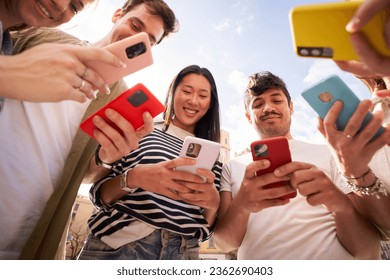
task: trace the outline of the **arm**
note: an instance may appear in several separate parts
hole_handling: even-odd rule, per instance
[[[288,185],[282,187],[267,189],[263,189],[263,186],[276,182],[288,180],[288,177],[276,177],[271,173],[256,177],[255,171],[269,167],[269,160],[260,160],[250,163],[246,168],[244,177],[237,195],[233,198],[231,191],[221,191],[220,196],[220,206],[218,212],[219,217],[216,226],[214,234],[218,245],[224,252],[229,252],[238,249],[241,244],[246,232],[249,218],[251,213],[255,213],[269,207],[288,204],[290,200],[282,200],[278,198],[296,190]],[[230,172],[225,165],[222,174],[221,185],[228,184],[227,189],[231,189],[232,184],[231,179]]]
[[[390,142],[390,127],[387,127],[384,132],[379,137],[372,141],[369,141],[380,126],[384,115],[379,112],[374,114],[372,119],[362,131],[357,134],[357,131],[361,124],[364,117],[368,112],[371,105],[371,101],[362,101],[344,129],[344,131],[338,131],[335,124],[338,115],[342,108],[342,103],[336,103],[330,110],[328,114],[323,121],[319,120],[319,129],[326,139],[328,145],[336,161],[338,167],[341,173],[348,177],[360,178],[356,180],[349,180],[353,183],[360,186],[369,186],[375,183],[376,177],[372,172],[366,173],[369,169],[369,165],[375,153],[379,151],[383,146]],[[390,196],[386,196],[379,194],[381,199],[376,199],[376,197],[363,195],[357,193],[350,196],[356,208],[363,215],[382,228],[386,230],[390,230]],[[352,138],[347,138],[346,135],[352,135]],[[386,168],[390,170],[390,166],[383,166]]]
[[[286,176],[290,174],[291,182],[292,186],[298,189],[299,193],[306,197],[307,202],[313,206],[318,206],[322,205],[328,209],[333,214],[335,219],[337,236],[341,244],[354,256],[359,259],[378,259],[380,250],[380,237],[378,232],[371,222],[360,215],[356,210],[352,202],[350,197],[346,195],[327,177],[325,173],[313,165],[306,163],[296,162],[292,162],[276,169],[274,173],[278,176]]]

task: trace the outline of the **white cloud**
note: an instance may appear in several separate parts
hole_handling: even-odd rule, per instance
[[[219,32],[221,32],[225,31],[229,29],[231,25],[230,24],[230,19],[223,19],[223,20],[218,23],[219,24],[214,25],[214,29]]]
[[[243,73],[237,70],[233,70],[228,76],[228,85],[237,93],[241,96],[242,96],[242,93],[246,86],[248,82],[248,76]]]

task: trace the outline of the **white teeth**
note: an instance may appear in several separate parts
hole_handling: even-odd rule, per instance
[[[195,114],[197,112],[195,110],[185,109],[187,108],[183,109],[187,112],[191,114]]]
[[[45,15],[51,19],[53,19],[51,15],[50,14],[41,3],[37,2],[38,5],[41,10]]]

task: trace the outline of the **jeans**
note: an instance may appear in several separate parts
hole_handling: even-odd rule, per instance
[[[197,238],[178,235],[163,229],[156,230],[149,235],[139,240],[126,244],[117,249],[113,249],[99,239],[92,235],[89,235],[85,245],[80,254],[78,259],[81,260],[199,260],[199,243]]]

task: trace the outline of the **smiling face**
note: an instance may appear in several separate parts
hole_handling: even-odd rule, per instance
[[[136,6],[127,13],[123,14],[122,10],[118,9],[114,14],[112,19],[114,23],[114,25],[109,36],[110,43],[115,42],[136,34],[140,32],[146,32],[149,36],[150,41],[152,46],[156,44],[162,37],[164,32],[164,25],[163,20],[160,16],[151,14],[146,7],[145,4],[141,4]]]
[[[210,107],[211,99],[211,87],[209,81],[202,75],[192,73],[185,76],[178,85],[174,94],[174,108],[175,116],[172,122],[175,126],[194,134],[196,124],[206,113]]]
[[[8,1],[8,9],[0,15],[3,23],[3,28],[6,29],[19,24],[24,24],[28,26],[43,27],[53,27],[58,26],[68,21],[88,4],[95,0],[19,0],[15,1]],[[5,6],[0,9],[5,11]]]
[[[289,139],[292,138],[290,133],[291,119],[293,108],[292,102],[289,104],[286,96],[281,89],[268,89],[258,96],[252,96],[252,98],[247,109],[246,116],[257,132],[262,139],[279,136],[284,136]]]

